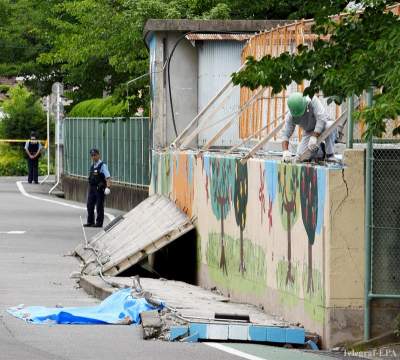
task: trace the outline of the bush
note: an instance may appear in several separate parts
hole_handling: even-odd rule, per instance
[[[91,99],[81,102],[75,105],[71,110],[69,114],[70,117],[122,117],[127,116],[127,102],[123,101],[119,101],[115,98],[111,96],[104,98]]]
[[[26,176],[28,173],[28,169],[27,160],[25,156],[25,151],[22,146],[16,146],[5,144],[0,144],[0,176]],[[47,161],[46,157],[42,156],[39,160],[39,175],[47,175]],[[52,171],[52,167],[50,170]]]
[[[11,88],[8,93],[10,99],[6,99],[2,104],[5,115],[0,124],[0,136],[4,138],[15,139],[25,139],[29,137],[32,130],[36,131],[40,139],[46,137],[46,115],[40,102],[39,98],[22,85],[18,85]]]

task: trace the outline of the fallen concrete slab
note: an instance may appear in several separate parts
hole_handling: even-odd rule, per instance
[[[86,244],[79,245],[75,250],[75,254],[79,256],[84,262],[83,273],[90,275],[104,274],[109,275],[117,275],[134,265],[151,254],[157,251],[194,228],[193,222],[168,198],[158,195],[154,195],[145,200],[110,227],[106,228],[95,236]]]
[[[178,281],[161,279],[141,278],[140,281],[143,288],[146,292],[150,292],[154,298],[162,299],[168,307],[176,309],[183,317],[194,319],[198,318],[207,319],[214,319],[215,313],[241,314],[248,314],[252,323],[257,324],[287,326],[294,325],[275,316],[267,314],[261,309],[253,305],[230,302],[230,299],[217,293],[192,285]],[[94,296],[107,296],[117,289],[107,284],[98,276],[92,276],[82,275],[80,282],[81,287],[90,294]],[[127,287],[132,287],[133,282],[131,278],[121,277],[108,277],[107,275],[106,280],[122,288]]]
[[[235,341],[290,344],[306,346],[308,341],[312,339],[312,345],[319,340],[316,336],[311,337],[299,324],[293,324],[266,313],[261,309],[251,305],[230,302],[230,299],[217,293],[179,281],[160,279],[140,278],[140,291],[149,294],[155,299],[161,299],[165,306],[161,313],[161,317],[156,314],[148,314],[148,325],[143,319],[144,331],[144,338],[152,338],[157,337],[164,340],[193,342],[213,340],[222,341]],[[98,276],[85,276],[81,276],[80,285],[90,294],[96,296],[104,296],[117,290],[106,283]],[[135,288],[134,278],[112,277],[106,277],[106,281],[120,288],[129,287]],[[219,318],[218,313],[234,315],[235,319]],[[240,320],[246,318],[250,320]]]

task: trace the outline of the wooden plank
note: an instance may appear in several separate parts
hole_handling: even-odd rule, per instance
[[[223,133],[231,126],[233,121],[237,119],[237,118],[245,109],[246,108],[242,108],[239,113],[239,114],[233,116],[233,118],[228,121],[208,142],[203,146],[202,150],[207,150],[214,144],[216,140],[218,140]],[[259,88],[252,97],[253,98],[249,99],[245,105],[246,107],[252,104],[260,96],[266,91],[266,88]]]
[[[252,157],[255,152],[256,152],[267,142],[279,132],[283,126],[285,122],[283,120],[282,122],[278,124],[275,128],[260,141],[253,147],[250,151],[241,161],[242,164],[246,163],[248,159]]]

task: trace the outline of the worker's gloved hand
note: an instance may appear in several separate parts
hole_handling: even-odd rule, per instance
[[[109,195],[111,192],[110,188],[106,188],[104,191],[105,196],[106,195]]]
[[[282,157],[282,161],[285,162],[291,162],[292,158],[292,155],[290,151],[286,150],[284,151],[283,152]]]
[[[308,143],[308,149],[313,152],[317,151],[318,149],[317,141],[317,137],[313,136],[311,136]]]

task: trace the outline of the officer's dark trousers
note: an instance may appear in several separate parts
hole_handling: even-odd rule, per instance
[[[38,158],[32,159],[28,158],[28,182],[31,183],[32,183],[33,180],[36,183],[38,183]]]
[[[96,225],[102,226],[104,219],[104,203],[105,195],[103,190],[97,190],[97,186],[90,186],[88,195],[87,204],[87,210],[88,214],[87,221],[88,224],[94,224],[95,222],[94,210],[96,206],[97,217],[96,220]]]

